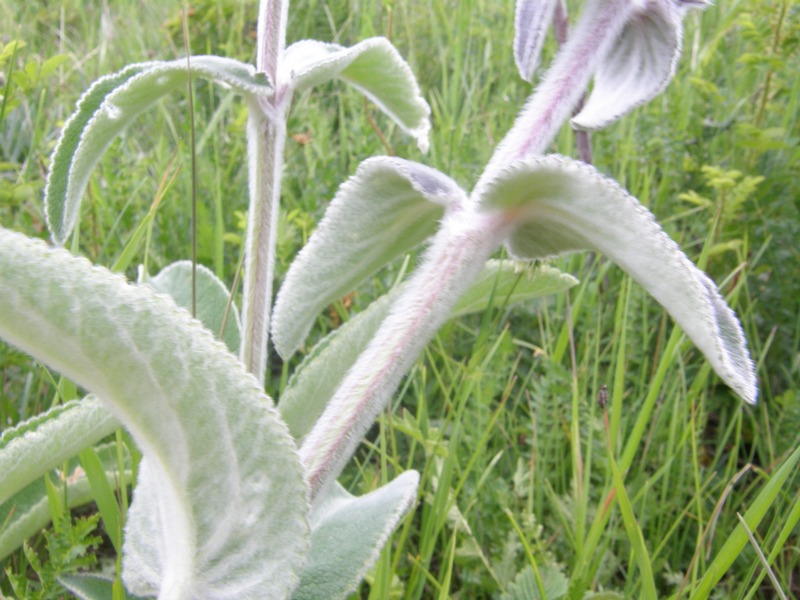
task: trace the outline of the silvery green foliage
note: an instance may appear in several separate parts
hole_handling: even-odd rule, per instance
[[[512,255],[526,259],[537,259],[585,249],[602,251],[644,286],[670,313],[707,358],[721,378],[744,400],[753,404],[757,397],[755,373],[738,320],[709,278],[697,268],[659,226],[650,212],[617,184],[585,164],[558,155],[518,160],[503,168],[495,167],[469,198],[445,176],[405,161],[381,162],[381,167],[403,175],[394,178],[394,186],[370,195],[362,173],[346,184],[301,255],[291,266],[277,302],[292,305],[324,293],[331,274],[353,277],[353,282],[375,270],[342,247],[347,241],[329,233],[346,227],[348,231],[363,232],[367,241],[361,252],[377,246],[371,239],[380,227],[374,221],[385,209],[380,198],[398,199],[412,205],[427,198],[415,185],[410,186],[414,193],[406,197],[399,195],[415,177],[426,183],[418,188],[441,191],[447,200],[440,226],[418,269],[412,275],[368,345],[344,379],[301,446],[301,456],[313,497],[332,484],[373,420],[383,410],[404,373],[480,272],[479,268],[499,244],[505,244]],[[276,310],[276,330],[281,330],[285,311]],[[358,247],[360,237],[356,233],[352,243]],[[377,199],[367,203],[365,197],[375,195]],[[355,435],[341,436],[343,430]]]
[[[415,138],[421,151],[427,153],[428,145],[430,107],[422,96],[413,73],[392,44],[385,38],[378,37],[365,40],[349,48],[313,40],[303,40],[289,46],[282,57],[279,72],[279,80],[290,89],[299,91],[338,78],[358,89],[368,97],[400,126],[402,130]]]
[[[5,429],[0,437],[0,473],[4,474],[0,480],[0,504],[5,503],[14,495],[50,469],[60,465],[86,447],[95,443],[119,427],[119,423],[102,405],[96,397],[89,397],[81,401],[74,401],[59,405],[16,426]]]
[[[636,9],[626,24],[617,40],[601,63],[595,74],[593,89],[581,110],[571,121],[573,127],[591,130],[601,128],[616,120],[633,109],[651,100],[665,89],[674,76],[681,53],[683,25],[683,16],[689,7],[704,7],[705,1],[687,2],[679,0],[638,0]]]
[[[94,392],[132,434],[145,456],[146,469],[139,483],[143,493],[135,492],[124,545],[125,583],[134,594],[173,597],[241,598],[286,597],[295,586],[307,552],[306,489],[291,437],[258,384],[220,343],[168,297],[156,295],[146,286],[133,286],[104,269],[16,233],[0,229],[0,336]]]
[[[450,315],[566,287],[575,281],[545,270],[523,284],[487,260],[501,244],[515,257],[530,260],[584,249],[602,251],[640,282],[672,315],[726,383],[748,403],[757,400],[755,377],[740,325],[711,280],[690,262],[637,200],[593,168],[563,157],[541,155],[595,77],[594,93],[574,124],[589,128],[602,126],[659,93],[672,77],[680,50],[682,10],[702,0],[589,0],[572,35],[470,194],[435,169],[401,159],[371,158],[344,184],[311,240],[291,268],[279,296],[273,328],[279,352],[287,356],[302,343],[317,312],[389,261],[429,239],[421,264],[403,284],[319,345],[292,380],[280,407],[295,436],[303,438],[298,458],[288,430],[260,388],[264,370],[286,116],[294,91],[337,77],[358,87],[426,149],[429,110],[406,64],[387,41],[378,37],[349,48],[307,40],[285,49],[286,0],[261,0],[256,68],[216,57],[191,58],[193,73],[233,86],[247,99],[251,205],[246,254],[241,355],[255,380],[211,334],[170,300],[63,253],[0,228],[0,335],[96,393],[141,446],[144,456],[126,530],[122,576],[130,592],[164,598],[343,598],[366,573],[399,520],[413,505],[419,476],[411,471],[362,498],[351,497],[334,480],[427,341]],[[158,97],[187,83],[186,61],[136,64],[95,83],[80,101],[55,152],[46,194],[48,224],[57,243],[65,241],[77,219],[80,199],[90,171],[112,139]],[[31,480],[50,466],[35,456],[35,434],[48,431],[62,441],[79,411],[91,411],[90,428],[76,444],[90,444],[115,421],[85,401],[16,429],[0,446],[0,465],[15,461],[5,495],[26,502]],[[515,53],[522,74],[532,75],[546,26],[560,0],[537,3],[519,1]],[[229,292],[209,273],[199,268],[201,289],[209,288],[215,306],[202,321],[217,333],[229,304]],[[186,302],[188,266],[183,263],[155,277],[156,285]],[[69,583],[82,598],[107,597],[108,583],[85,579]]]
[[[232,302],[229,292],[222,281],[218,279],[210,269],[198,263],[194,270],[191,261],[178,261],[167,266],[156,275],[145,281],[158,291],[170,295],[179,307],[192,311],[192,281],[195,276],[196,316],[210,332],[222,340],[232,353],[238,352],[240,344],[240,321],[238,309]]]
[[[578,250],[595,250],[604,254],[627,272],[661,303],[703,353],[723,381],[747,403],[755,403],[757,396],[755,370],[746,347],[744,335],[736,316],[720,295],[715,284],[697,268],[661,228],[651,213],[614,181],[604,176],[591,166],[562,156],[546,156],[512,163],[484,188],[480,203],[488,209],[513,211],[518,224],[505,243],[511,255],[526,259],[542,258]]]
[[[558,53],[542,81],[527,102],[512,128],[498,147],[477,188],[493,175],[493,171],[515,160],[544,153],[564,121],[570,118],[586,92],[589,83],[594,77],[594,86],[582,110],[571,120],[574,127],[584,129],[596,129],[607,125],[653,98],[664,90],[674,75],[681,49],[683,16],[688,8],[706,6],[702,0],[588,0],[568,41]],[[552,13],[546,4],[532,10],[530,0],[517,0],[516,38],[528,41],[517,60],[523,77],[527,78],[528,71],[539,58],[533,50],[542,46],[529,40],[538,36],[544,23],[548,23]]]
[[[547,31],[551,24],[557,4],[564,0],[518,0],[516,4],[515,17],[514,58],[521,76],[525,81],[532,82],[534,74],[539,63],[540,54],[543,46]]]
[[[356,174],[341,186],[315,233],[296,258],[287,276],[288,281],[279,292],[274,309],[273,341],[280,355],[288,357],[299,347],[319,312],[390,261],[406,252],[433,234],[447,206],[467,199],[460,187],[448,177],[424,165],[396,158],[376,157],[363,161]]]
[[[293,600],[343,599],[354,590],[378,557],[389,536],[401,519],[414,505],[420,475],[415,471],[406,471],[389,483],[361,497],[354,497],[338,484],[333,485],[325,495],[317,500],[311,517],[312,541],[308,564],[302,573],[300,584],[292,596]]]
[[[100,78],[79,99],[76,110],[64,126],[53,155],[45,189],[45,211],[48,227],[55,242],[62,245],[71,232],[78,218],[82,196],[91,172],[111,142],[141,113],[166,94],[185,87],[189,76],[202,77],[224,84],[247,96],[262,97],[273,93],[263,74],[258,74],[252,66],[230,59],[214,56],[196,56],[191,59],[191,71],[187,67],[187,60],[159,61],[129,65],[117,73]]]

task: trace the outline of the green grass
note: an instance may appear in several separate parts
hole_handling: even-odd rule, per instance
[[[596,166],[619,180],[652,211],[691,257],[704,265],[742,319],[758,369],[762,401],[754,409],[740,405],[648,294],[600,256],[575,255],[556,263],[582,280],[569,294],[511,310],[500,308],[444,326],[397,393],[393,413],[381,418],[343,479],[356,493],[370,490],[410,467],[423,473],[418,508],[398,529],[358,595],[364,598],[532,598],[522,590],[547,590],[549,597],[583,598],[588,591],[613,591],[626,598],[779,598],[736,513],[743,515],[786,598],[800,597],[800,475],[796,462],[800,438],[800,331],[798,137],[800,8],[786,1],[725,2],[689,18],[678,76],[663,96],[593,138]],[[409,60],[433,109],[432,149],[425,157],[360,95],[334,83],[297,96],[290,118],[281,240],[279,278],[339,187],[363,158],[387,151],[375,127],[395,154],[431,164],[469,189],[531,89],[517,77],[511,56],[513,4],[475,0],[415,0],[375,3],[294,1],[289,40],[311,37],[348,44],[373,35],[388,35]],[[27,44],[0,66],[1,72],[36,70],[61,53],[65,59],[42,79],[11,80],[12,103],[0,113],[0,224],[44,238],[41,194],[49,153],[78,96],[93,80],[130,62],[183,55],[178,3],[0,1],[0,44],[19,38]],[[108,152],[91,180],[82,214],[79,252],[109,267],[120,259],[148,211],[159,199],[145,244],[130,247],[129,277],[143,261],[151,272],[190,255],[190,166],[188,99],[179,94],[143,116]],[[227,93],[200,83],[195,86],[199,213],[198,258],[231,284],[239,261],[246,190],[243,105]],[[193,51],[252,59],[256,2],[198,0],[189,28]],[[55,378],[13,349],[0,344],[0,418],[7,427],[58,402]],[[63,543],[86,537],[82,520],[60,525],[0,566],[35,583],[35,557],[63,566]],[[318,320],[316,339],[389,287],[403,267],[397,263]],[[268,392],[279,395],[282,374],[294,368],[272,357]],[[553,150],[575,155],[572,134],[565,129]],[[113,560],[109,541],[93,551],[101,562]],[[610,397],[605,412],[596,401],[603,385]],[[10,583],[0,576],[0,593],[13,596]],[[114,511],[106,489],[99,507]]]

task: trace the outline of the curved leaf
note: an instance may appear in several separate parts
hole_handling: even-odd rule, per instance
[[[72,401],[52,408],[48,411],[5,430],[0,438],[0,490],[0,504],[48,471],[74,456],[81,450],[95,443],[121,426],[118,421],[96,397],[88,397],[80,401]]]
[[[643,6],[628,22],[617,41],[601,62],[596,72],[592,91],[581,110],[571,121],[573,127],[586,130],[599,129],[618,119],[635,108],[649,101],[662,92],[673,78],[681,52],[682,36],[682,9],[675,0],[648,0]]]
[[[130,65],[119,72],[97,80],[78,101],[75,111],[65,125],[53,154],[45,189],[45,214],[49,230],[55,243],[62,245],[71,232],[78,218],[81,199],[91,171],[109,144],[142,112],[166,94],[186,87],[188,75],[186,59],[165,62],[149,62]],[[253,67],[235,60],[213,56],[196,56],[191,59],[191,74],[228,85],[243,95],[256,96],[269,96],[273,91],[263,74],[256,73]]]
[[[753,404],[757,397],[755,372],[738,319],[719,293],[714,283],[694,265],[661,228],[651,213],[616,183],[586,164],[559,156],[550,156],[519,161],[498,172],[479,200],[485,209],[500,209],[511,215],[518,224],[506,242],[511,255],[527,259],[541,258],[565,252],[588,249],[602,252],[639,282],[672,316],[707,358],[720,377],[744,400]]]
[[[302,90],[325,82],[337,77],[353,85],[368,97],[399,125],[401,129],[415,138],[421,151],[427,153],[428,143],[430,107],[424,99],[411,69],[388,39],[380,37],[365,40],[349,48],[313,40],[304,40],[293,44],[287,48],[282,58],[281,81],[295,89]]]
[[[525,81],[532,82],[535,71],[538,65],[542,47],[549,27],[552,23],[555,9],[559,0],[517,0],[515,14],[515,34],[513,46],[515,62],[521,76]]]
[[[312,513],[312,528],[311,549],[308,563],[302,573],[300,585],[292,596],[293,600],[335,600],[344,598],[355,588],[376,561],[389,536],[402,518],[413,506],[419,481],[419,474],[415,471],[406,471],[389,483],[361,497],[352,496],[338,484],[333,485],[327,495],[318,500]]]
[[[230,294],[223,282],[218,279],[211,270],[198,263],[197,268],[197,288],[196,292],[197,310],[197,317],[218,339],[222,339],[230,351],[235,354],[239,352],[240,338],[240,321],[238,309],[231,303]],[[146,282],[160,292],[170,295],[179,306],[191,311],[192,303],[192,261],[178,261],[167,266]]]
[[[293,441],[256,379],[245,373],[236,359],[184,310],[146,286],[133,286],[106,270],[19,234],[0,229],[0,336],[97,394],[129,431],[145,455],[151,488],[141,499],[153,503],[136,510],[150,513],[158,525],[159,535],[148,542],[152,553],[146,556],[129,553],[143,547],[133,517],[126,528],[124,578],[131,592],[142,595],[160,592],[166,597],[283,598],[294,588],[307,549],[306,486]],[[133,570],[127,565],[143,565],[147,569]],[[134,491],[134,506],[141,503]]]
[[[52,514],[43,475],[40,476],[0,505],[0,561],[22,545],[24,540],[30,538],[51,522]],[[68,462],[68,472],[60,475],[64,478],[63,484],[66,488],[64,495],[68,508],[82,506],[92,501],[94,497],[90,484],[77,459]],[[97,449],[109,480],[125,486],[131,483],[131,474],[128,469],[120,476],[117,467],[116,444],[109,444]]]
[[[278,409],[297,440],[307,434],[360,354],[364,351],[401,290],[402,286],[374,301],[366,308],[321,340],[298,366],[279,400]],[[481,312],[487,308],[492,300],[509,306],[567,289],[578,282],[575,278],[550,267],[525,268],[510,261],[492,261],[488,262],[474,284],[459,300],[450,317],[454,317]]]
[[[291,265],[275,304],[272,330],[275,347],[283,357],[288,357],[301,345],[318,313],[327,305],[346,294],[367,277],[389,262],[417,245],[433,233],[446,207],[467,201],[466,195],[456,183],[438,171],[417,163],[396,158],[376,157],[362,162],[355,175],[341,186],[317,229]]]

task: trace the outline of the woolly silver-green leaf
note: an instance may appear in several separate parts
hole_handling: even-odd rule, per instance
[[[362,162],[355,175],[340,187],[318,227],[291,265],[274,307],[272,330],[274,344],[281,356],[287,357],[300,347],[318,314],[328,305],[351,291],[367,277],[392,260],[404,254],[434,233],[446,207],[466,201],[466,195],[454,181],[432,168],[399,158],[375,157]]]
[[[646,0],[632,16],[614,45],[600,63],[595,75],[592,90],[580,112],[570,121],[574,128],[585,130],[593,130],[601,128],[617,120],[635,108],[646,103],[662,92],[673,78],[681,52],[682,38],[682,19],[685,8],[674,0]]]
[[[338,484],[334,484],[325,495],[317,500],[312,515],[312,544],[308,563],[301,575],[301,582],[292,597],[293,600],[337,600],[346,598],[356,587],[376,561],[389,536],[402,518],[413,507],[420,475],[415,471],[406,471],[389,483],[361,497],[352,496]]]
[[[741,326],[735,314],[720,295],[715,284],[697,268],[663,230],[649,211],[615,182],[588,165],[561,156],[549,156],[518,161],[498,171],[484,189],[478,200],[486,211],[503,210],[516,225],[507,242],[509,253],[522,259],[542,258],[566,252],[589,249],[603,253],[640,283],[666,309],[703,353],[724,382],[746,402],[755,403],[757,396],[755,369],[749,355]]]
[[[349,48],[313,40],[305,40],[294,43],[286,49],[281,62],[281,81],[295,89],[302,90],[325,82],[337,77],[353,85],[374,102],[406,132],[415,138],[421,151],[426,152],[429,144],[428,140],[430,107],[424,99],[411,69],[388,39],[380,37],[365,40]]]
[[[117,73],[103,77],[95,82],[78,101],[75,111],[65,125],[51,159],[50,169],[45,188],[45,215],[52,238],[56,244],[63,244],[77,222],[82,196],[92,170],[110,143],[142,112],[166,94],[186,87],[189,73],[185,59],[166,62],[149,62],[130,65]],[[246,96],[269,96],[273,91],[263,74],[258,74],[252,66],[232,59],[213,56],[198,56],[190,58],[191,76],[209,79],[223,84]]]
[[[515,35],[513,45],[515,63],[521,76],[525,81],[532,82],[539,60],[546,34],[552,23],[557,3],[562,0],[517,0],[515,12]]]
[[[97,442],[121,426],[117,420],[96,397],[89,397],[80,401],[73,401],[60,405],[5,430],[0,438],[0,490],[0,504],[49,470],[75,455],[81,450]]]
[[[198,263],[196,272],[197,278],[196,299],[197,317],[217,338],[222,340],[233,354],[238,352],[240,343],[240,319],[238,309],[231,301],[229,292],[224,283],[218,279],[211,270]],[[169,294],[179,306],[191,311],[192,305],[192,263],[188,261],[177,261],[164,268],[156,275],[146,281],[159,292]]]
[[[139,537],[153,530],[139,530],[132,515],[125,532],[123,574],[126,585],[134,594],[166,597],[286,598],[296,584],[307,551],[306,486],[292,438],[258,382],[244,371],[239,361],[198,322],[166,296],[156,294],[150,287],[130,285],[122,278],[66,252],[0,228],[0,336],[96,394],[130,432],[143,453],[150,486],[142,496],[135,491],[131,514],[147,512],[157,525],[158,535],[143,542]],[[146,555],[136,553],[143,547],[152,551]]]

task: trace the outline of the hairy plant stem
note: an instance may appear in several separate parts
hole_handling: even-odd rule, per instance
[[[415,272],[367,348],[353,366],[302,445],[300,451],[301,461],[306,470],[312,500],[331,482],[336,478],[375,419],[388,404],[394,390],[431,338],[446,320],[459,297],[474,281],[491,253],[499,245],[510,225],[501,213],[482,213],[475,204],[462,209],[457,208],[446,215],[439,230],[425,254],[425,260]]]
[[[285,106],[274,107],[272,114],[267,114],[261,105],[251,103],[248,118],[247,131],[249,163],[249,192],[250,198],[245,253],[245,266],[243,284],[241,360],[248,371],[255,375],[259,382],[263,382],[266,368],[270,317],[280,195],[280,185],[286,136]]]
[[[260,0],[257,30],[257,70],[266,74],[276,91],[272,97],[249,103],[247,134],[249,181],[249,197],[248,226],[245,244],[245,265],[243,285],[241,359],[247,370],[253,374],[259,382],[263,382],[266,371],[270,316],[280,198],[280,189],[286,134],[286,117],[292,94],[278,82],[279,61],[285,47],[285,35],[289,0]]]
[[[635,10],[635,3],[630,0],[592,0],[586,7],[573,33],[561,48],[548,72],[528,101],[513,126],[498,146],[476,188],[480,187],[493,177],[496,171],[509,163],[525,157],[543,154],[565,120],[569,118],[585,93],[587,86],[599,63],[608,52]]]

